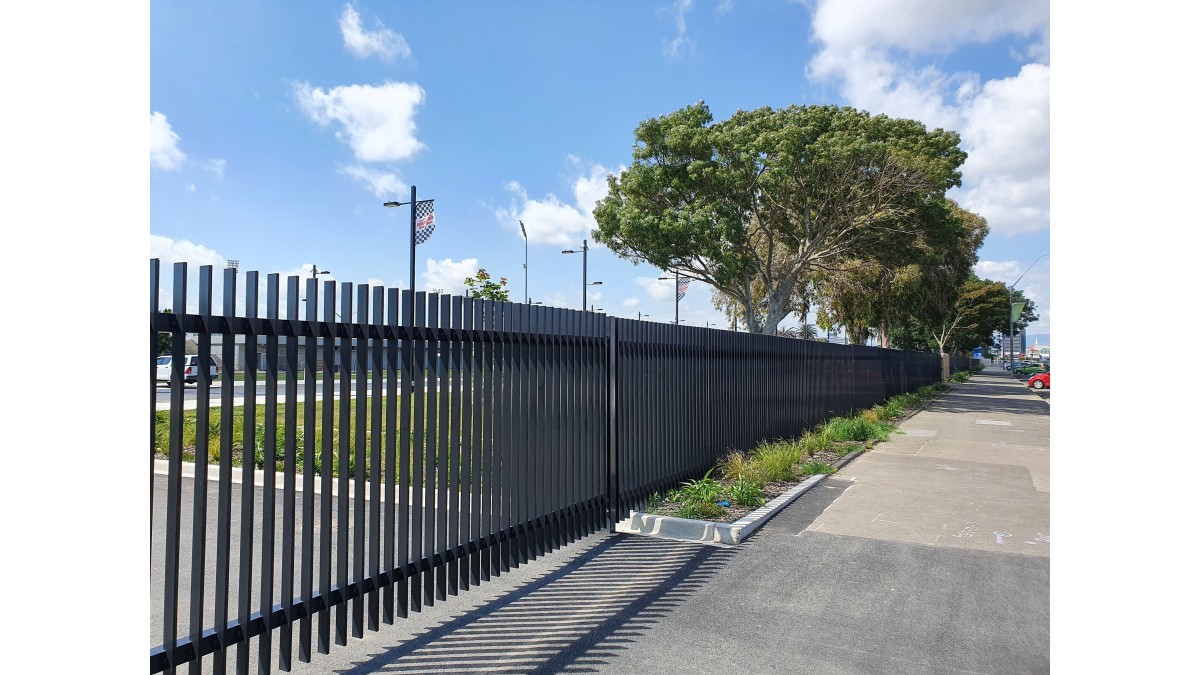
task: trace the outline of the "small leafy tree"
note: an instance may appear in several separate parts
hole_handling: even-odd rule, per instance
[[[157,354],[162,355],[168,353],[171,348],[171,333],[167,332],[157,332]],[[164,313],[172,313],[172,310],[168,308],[163,310]]]
[[[489,273],[484,269],[479,269],[473,277],[468,277],[464,281],[469,293],[473,297],[505,302],[509,301],[509,293],[505,288],[507,281],[506,277],[501,277],[498,283],[493,281]]]

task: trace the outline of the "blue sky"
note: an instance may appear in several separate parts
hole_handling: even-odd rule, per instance
[[[590,211],[605,190],[604,177],[629,163],[635,125],[703,99],[719,120],[742,108],[833,103],[958,130],[969,156],[955,200],[988,218],[992,231],[980,252],[980,275],[1011,283],[1049,248],[1049,3],[934,0],[783,2],[779,1],[664,2],[383,3],[153,2],[150,6],[150,256],[223,266],[232,258],[245,270],[306,275],[314,263],[336,280],[406,287],[409,266],[407,209],[384,209],[381,202],[406,198],[415,182],[419,197],[436,199],[437,233],[417,250],[417,288],[461,292],[463,279],[479,266],[506,278],[513,299],[525,297],[523,221],[529,234],[529,296],[536,302],[578,308],[582,301],[581,258],[560,253],[579,246],[593,224]],[[672,282],[659,282],[660,270],[630,264],[591,241],[588,280],[604,282],[590,289],[588,304],[617,316],[673,319]],[[1050,334],[1050,258],[1043,258],[1021,280],[1020,287],[1039,304],[1041,318],[1029,333]],[[705,285],[694,282],[679,308],[681,319],[690,325],[723,324]]]

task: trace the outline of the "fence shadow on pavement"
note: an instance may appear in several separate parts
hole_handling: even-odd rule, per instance
[[[373,673],[488,672],[511,673],[590,673],[646,632],[704,584],[734,555],[734,550],[616,534],[560,568],[539,579],[458,616],[405,642],[340,672],[349,675]]]

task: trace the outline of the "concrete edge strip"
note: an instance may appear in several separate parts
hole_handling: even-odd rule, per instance
[[[698,543],[727,548],[741,543],[773,516],[825,479],[830,474],[817,474],[781,494],[765,505],[732,523],[721,523],[650,514],[631,511],[629,518],[619,523],[616,528],[617,532],[671,540]],[[840,469],[864,451],[856,450],[839,459],[835,467]]]

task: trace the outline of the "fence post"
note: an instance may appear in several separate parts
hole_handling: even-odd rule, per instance
[[[610,533],[615,533],[620,503],[619,463],[618,446],[618,397],[617,393],[618,377],[617,318],[609,316],[607,320],[607,341],[608,351],[607,362],[608,378],[607,382],[608,390],[607,412],[608,430],[608,524]]]

